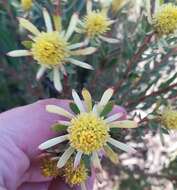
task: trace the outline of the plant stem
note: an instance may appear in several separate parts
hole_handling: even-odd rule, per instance
[[[126,106],[128,107],[143,101],[150,97],[152,97],[160,95],[167,92],[172,89],[176,87],[177,87],[177,83],[175,83],[167,87],[153,92],[148,95],[143,96],[138,99],[131,101],[128,102]]]
[[[127,68],[123,76],[123,79],[121,80],[116,84],[115,84],[114,88],[115,92],[119,91],[120,88],[127,78],[128,78],[130,71],[131,73],[132,65],[140,60],[143,53],[149,46],[149,42],[150,43],[152,38],[154,35],[154,33],[152,32],[147,35],[145,37],[142,44],[139,48],[138,50],[129,61],[127,65]]]

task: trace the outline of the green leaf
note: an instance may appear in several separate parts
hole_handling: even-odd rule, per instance
[[[164,134],[161,127],[159,127],[159,133],[161,142],[163,146],[165,145],[164,136]]]
[[[161,130],[163,134],[165,134],[169,135],[169,133],[168,129],[164,128],[161,127]]]
[[[160,4],[161,6],[164,2],[164,0],[160,0]]]
[[[91,167],[91,156],[89,155],[83,155],[83,158],[82,156],[83,160],[82,158],[83,161],[85,165],[85,166],[88,170],[89,171]]]
[[[68,126],[63,125],[56,123],[58,124],[54,124],[52,127],[52,129],[55,133],[56,132],[66,131],[68,127]]]
[[[161,89],[168,87],[177,77],[177,73],[175,73],[170,79],[165,82],[161,84],[159,88],[163,88]]]
[[[30,49],[32,48],[32,41],[29,41],[25,40],[27,41],[22,41],[22,44],[25,48]]]
[[[80,111],[76,104],[74,103],[70,103],[69,105],[71,110],[76,114],[79,114],[80,112]]]
[[[104,117],[108,115],[108,112],[109,114],[112,110],[115,103],[114,101],[111,101],[107,103],[107,104],[102,111],[100,115],[100,117]]]

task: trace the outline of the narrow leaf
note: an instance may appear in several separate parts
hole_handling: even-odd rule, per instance
[[[70,103],[69,105],[71,110],[76,114],[80,114],[80,110],[79,109],[75,103]]]
[[[100,117],[106,117],[112,110],[114,106],[115,102],[113,101],[109,101],[111,102],[108,102],[102,111],[100,115]]]
[[[55,124],[51,127],[52,129],[52,131],[57,132],[66,131],[68,127],[69,126],[58,124],[59,123]]]
[[[24,40],[26,41],[22,41],[22,45],[26,48],[29,49],[33,48],[32,47],[33,42],[32,41]]]

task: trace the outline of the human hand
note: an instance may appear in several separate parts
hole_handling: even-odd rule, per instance
[[[60,100],[50,99],[48,100],[38,101],[38,102],[27,106],[16,108],[12,110],[0,114],[0,190],[57,190],[55,189],[69,190],[70,188],[61,180],[52,180],[51,178],[47,178],[41,175],[40,166],[39,162],[36,160],[37,156],[41,153],[38,149],[38,145],[50,138],[51,138],[57,135],[51,131],[50,126],[55,123],[61,118],[57,115],[50,114],[45,111],[45,106],[49,104],[53,104],[61,106],[69,109],[68,105],[69,101],[65,100]],[[93,190],[93,181],[90,179],[87,185],[89,190]],[[120,112],[125,112],[124,108],[118,107],[113,111]]]

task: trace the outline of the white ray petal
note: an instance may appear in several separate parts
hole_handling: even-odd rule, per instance
[[[75,158],[74,163],[74,168],[76,169],[80,163],[80,162],[83,152],[78,151]]]
[[[15,57],[29,56],[31,56],[32,55],[30,51],[28,50],[13,50],[15,51],[11,51],[7,53],[8,56]]]
[[[154,8],[154,12],[157,12],[160,8],[161,0],[156,0],[155,3]]]
[[[36,35],[36,36],[40,34],[40,32],[36,27],[36,26],[31,23],[31,22],[26,19],[22,18],[18,18],[19,22],[21,26],[35,35]]]
[[[118,39],[106,37],[104,36],[99,36],[100,39],[106,42],[111,43],[118,43],[120,41]]]
[[[58,123],[62,125],[69,126],[71,123],[69,121],[59,120]]]
[[[60,67],[61,71],[63,74],[63,75],[67,76],[67,73],[65,68],[62,64]]]
[[[79,18],[78,22],[78,26],[79,25],[83,27],[85,26],[85,23],[81,20]]]
[[[58,90],[60,93],[63,89],[61,82],[60,74],[58,68],[54,68],[53,71],[53,77],[54,85],[57,91]]]
[[[110,20],[109,23],[109,25],[111,25],[117,22],[117,20]]]
[[[118,164],[119,163],[118,154],[113,151],[111,147],[107,144],[103,147],[103,149],[106,155],[114,164]]]
[[[87,4],[86,5],[87,7],[86,8],[87,14],[91,12],[92,10],[92,0],[87,0]]]
[[[86,69],[93,70],[95,69],[90,65],[86,63],[72,58],[69,58],[65,60],[73,64]]]
[[[39,69],[36,76],[36,80],[40,80],[40,79],[43,75],[47,69],[48,68],[42,65]]]
[[[32,39],[30,40],[35,41],[35,37],[34,36],[29,34],[30,35],[27,35],[29,39]]]
[[[85,112],[86,111],[84,107],[83,103],[80,98],[76,91],[74,90],[72,90],[72,96],[74,100],[74,101],[78,108],[79,108],[80,112]]]
[[[46,111],[51,112],[49,113],[54,113],[59,115],[64,116],[70,119],[71,119],[75,116],[74,115],[68,112],[68,111],[61,107],[54,105],[47,105],[46,107]]]
[[[92,161],[94,168],[96,168],[100,170],[102,170],[102,168],[99,157],[98,158],[98,153],[97,152],[93,152],[92,157]]]
[[[88,45],[89,41],[88,40],[84,40],[83,42],[73,44],[68,47],[69,49],[70,50],[80,48]]]
[[[98,156],[97,152],[93,152],[92,156],[91,160],[92,158],[92,163],[94,168],[96,177],[99,182],[102,182],[103,179],[102,168],[99,157]]]
[[[134,128],[138,127],[138,126],[137,122],[130,120],[124,120],[120,121],[115,121],[111,123],[110,124],[110,128]]]
[[[104,106],[107,104],[113,95],[114,91],[113,88],[108,88],[104,93],[99,103],[99,105]]]
[[[132,153],[136,151],[135,149],[128,145],[124,143],[118,141],[112,138],[109,138],[108,141],[109,143],[118,148],[126,152],[131,152]]]
[[[84,100],[84,102],[86,109],[88,112],[92,111],[92,98],[90,93],[87,89],[83,89],[82,92],[82,96]]]
[[[98,116],[99,114],[98,113],[98,109],[96,103],[93,107],[92,112]]]
[[[96,36],[95,41],[99,44],[101,44],[101,40],[97,37]]]
[[[84,32],[84,30],[80,28],[76,27],[75,30],[76,33],[83,34]]]
[[[86,184],[83,182],[81,184],[81,190],[87,190]]]
[[[51,18],[47,10],[45,9],[47,8],[43,8],[43,15],[45,23],[45,24],[47,31],[48,32],[52,32],[53,30]]]
[[[115,114],[114,114],[110,116],[104,120],[106,123],[110,123],[119,119],[123,116],[123,113],[117,113]]]
[[[72,55],[89,55],[97,51],[97,48],[93,47],[88,47],[86,48],[80,49],[73,51],[71,51]]]
[[[66,163],[71,156],[74,152],[74,149],[71,147],[67,148],[69,149],[65,149],[67,150],[63,153],[58,162],[57,165],[58,168],[62,168]]]
[[[147,15],[147,19],[150,24],[152,24],[152,20],[151,9],[151,1],[147,0],[145,0],[145,7]]]
[[[41,150],[44,150],[56,145],[63,142],[64,141],[68,140],[69,136],[70,135],[62,135],[64,136],[57,137],[49,140],[41,144],[40,144],[38,148]]]
[[[65,31],[63,30],[60,34],[61,37],[64,37],[65,35]]]
[[[68,28],[68,29],[65,35],[65,36],[67,42],[73,33],[76,27],[79,17],[77,13],[74,13],[71,18]]]

